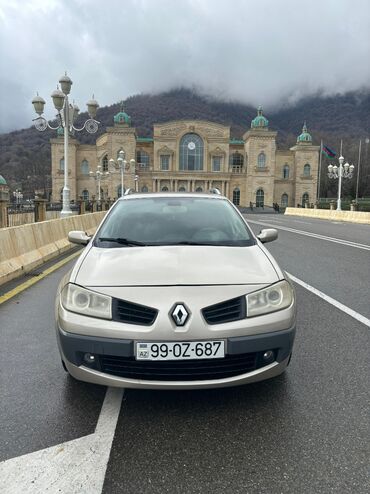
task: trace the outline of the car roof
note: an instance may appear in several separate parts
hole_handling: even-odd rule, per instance
[[[195,193],[177,192],[166,192],[144,193],[138,193],[134,192],[124,196],[117,199],[118,201],[134,199],[142,198],[175,197],[180,198],[178,197],[185,198],[198,198],[215,199],[219,199],[228,200],[225,196],[213,193],[201,193],[193,192]]]

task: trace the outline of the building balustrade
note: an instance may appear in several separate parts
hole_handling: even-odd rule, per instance
[[[56,173],[57,175],[61,175],[64,176],[64,170],[62,169],[58,169]],[[70,176],[72,172],[71,169],[68,169],[68,175]]]
[[[234,165],[229,168],[230,172],[234,174],[239,174],[243,173],[244,169],[243,171],[243,166],[241,165]]]

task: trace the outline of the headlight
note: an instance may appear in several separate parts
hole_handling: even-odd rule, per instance
[[[246,295],[247,307],[247,317],[251,317],[281,310],[290,306],[294,299],[294,293],[290,284],[285,280],[259,291]]]
[[[63,307],[67,310],[88,316],[100,318],[111,319],[112,317],[112,301],[111,297],[91,291],[74,284],[67,284],[63,289],[61,295],[61,300]]]

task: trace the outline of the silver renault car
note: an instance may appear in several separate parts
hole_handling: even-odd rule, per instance
[[[69,241],[87,245],[71,271],[61,280],[56,299],[56,329],[59,348],[64,368],[76,379],[104,385],[133,388],[188,389],[223,387],[246,384],[277,376],[285,370],[290,360],[295,333],[296,312],[294,291],[290,281],[263,244],[277,238],[277,230],[267,229],[255,236],[238,210],[228,199],[218,194],[157,193],[127,195],[117,201],[105,217],[92,239],[80,231],[69,232]]]

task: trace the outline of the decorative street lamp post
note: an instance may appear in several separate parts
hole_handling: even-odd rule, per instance
[[[57,111],[58,125],[55,127],[51,126],[47,120],[42,115],[44,111],[45,100],[37,94],[32,101],[35,111],[39,116],[33,120],[36,129],[40,131],[44,131],[48,128],[56,130],[61,126],[64,130],[64,176],[63,199],[63,205],[61,215],[63,217],[73,214],[70,207],[70,189],[68,183],[68,145],[69,133],[73,131],[81,131],[85,129],[91,134],[97,132],[99,122],[95,119],[97,110],[99,106],[93,95],[93,98],[87,102],[88,113],[90,118],[86,120],[81,128],[74,127],[74,123],[79,113],[79,107],[75,104],[70,104],[68,98],[72,85],[72,81],[66,74],[59,79],[61,90],[58,87],[51,95],[55,107]]]
[[[330,178],[339,179],[338,188],[337,210],[341,212],[341,196],[342,178],[348,179],[352,178],[354,169],[355,168],[353,164],[349,165],[347,161],[343,166],[344,158],[345,157],[341,156],[339,158],[339,169],[337,165],[332,166],[331,163],[328,167],[328,177]]]
[[[16,208],[19,209],[20,202],[21,202],[23,198],[23,192],[17,189],[14,191],[13,192],[13,196],[15,200],[16,204]]]
[[[112,169],[118,169],[120,170],[121,178],[121,197],[125,196],[124,195],[124,172],[126,168],[127,170],[127,161],[123,158],[125,158],[125,153],[122,149],[118,154],[117,162],[113,159],[109,159],[109,165],[110,163]],[[131,165],[135,165],[135,160],[131,158],[130,163]]]
[[[100,206],[101,200],[101,180],[102,180],[108,177],[110,173],[107,171],[103,172],[100,165],[97,166],[97,170],[95,173],[91,171],[89,174],[92,177],[97,181],[98,193],[98,202]]]

